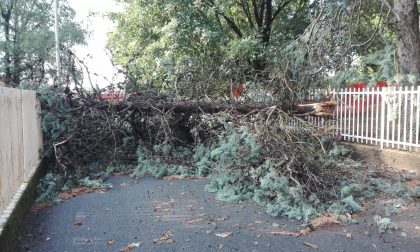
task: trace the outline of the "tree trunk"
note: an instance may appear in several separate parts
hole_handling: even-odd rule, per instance
[[[21,72],[20,67],[21,69],[20,63],[20,59],[21,55],[19,55],[20,51],[19,40],[18,36],[19,32],[19,18],[17,14],[16,13],[13,17],[13,26],[14,30],[12,38],[12,51],[11,49],[12,55],[12,63],[13,61],[12,68],[12,73],[11,80],[15,88],[20,82],[20,76]],[[15,13],[18,12],[16,8]]]
[[[246,114],[261,111],[261,110],[273,107],[263,104],[256,103],[252,104],[245,103],[247,104],[234,103],[234,104],[210,102],[196,102],[190,101],[168,102],[150,104],[150,102],[138,101],[128,101],[126,102],[118,103],[115,105],[118,110],[135,110],[148,113],[159,113],[163,112],[182,113],[210,113],[208,114],[217,113],[223,111],[235,111],[241,114]],[[334,115],[336,106],[336,101],[326,101],[326,102],[307,104],[299,104],[295,105],[293,104],[282,104],[275,107],[284,111],[293,116],[304,116],[309,115],[321,117],[329,117]]]
[[[396,17],[397,23],[398,49],[397,53],[400,69],[402,74],[413,74],[420,78],[420,43],[419,20],[419,15],[418,8],[417,4],[415,0],[394,0],[394,9]]]
[[[5,35],[4,52],[5,53],[4,57],[5,69],[5,78],[8,83],[11,79],[12,78],[11,63],[11,49],[10,51],[11,44],[10,33],[11,29],[10,21],[11,17],[11,13],[10,11],[2,15],[3,19],[4,19],[3,28],[3,30]],[[7,82],[6,85],[8,84]]]

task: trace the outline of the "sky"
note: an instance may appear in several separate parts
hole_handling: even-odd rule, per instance
[[[110,81],[114,83],[123,78],[120,76],[115,76],[116,72],[108,56],[105,51],[107,37],[107,33],[111,32],[115,26],[105,15],[109,12],[122,11],[123,7],[114,0],[68,0],[69,5],[76,11],[76,21],[80,22],[82,26],[88,29],[90,33],[87,38],[87,45],[83,46],[78,46],[75,48],[76,54],[81,60],[82,58],[88,67],[91,74],[92,83],[97,85],[102,88],[108,86]],[[85,85],[89,83],[86,74],[84,81]],[[110,80],[106,81],[104,78]],[[95,13],[95,15],[90,14]]]

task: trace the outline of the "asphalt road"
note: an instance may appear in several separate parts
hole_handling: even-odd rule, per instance
[[[228,203],[215,200],[215,195],[204,191],[207,180],[157,180],[151,177],[146,177],[136,180],[126,177],[113,177],[106,181],[113,184],[113,189],[103,193],[93,193],[80,195],[53,207],[43,209],[31,215],[14,251],[37,251],[41,252],[90,251],[129,251],[301,251],[420,251],[419,208],[415,203],[409,210],[393,218],[402,228],[392,233],[379,234],[373,222],[374,209],[359,218],[359,224],[325,226],[305,236],[297,237],[280,235],[276,236],[270,233],[278,231],[294,231],[302,228],[301,223],[284,218],[274,218],[268,215],[260,208],[251,202]],[[126,247],[133,243],[131,250]]]

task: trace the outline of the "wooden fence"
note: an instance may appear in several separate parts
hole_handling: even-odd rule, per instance
[[[40,109],[40,105],[37,99],[35,91],[30,91],[0,87],[0,215],[2,214],[21,185],[35,169],[40,159],[40,155],[42,148],[42,133],[39,115]]]

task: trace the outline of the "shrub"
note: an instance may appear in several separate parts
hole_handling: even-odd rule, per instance
[[[383,218],[380,216],[375,214],[374,219],[375,222],[379,232],[381,233],[385,233],[385,232],[394,230],[394,231],[398,230],[398,226],[394,223],[388,218]]]

